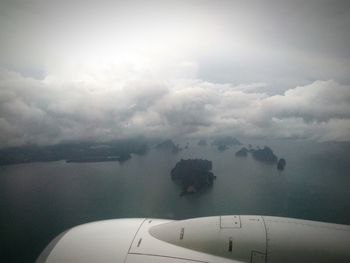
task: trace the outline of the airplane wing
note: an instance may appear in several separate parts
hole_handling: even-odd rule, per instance
[[[177,263],[198,262],[265,263],[269,262],[280,263],[295,263],[350,262],[350,226],[279,217],[253,216],[243,216],[233,215],[198,218],[178,221],[158,219],[119,219],[94,222],[75,227],[63,233],[54,239],[39,256],[37,263],[80,263],[100,262],[104,263],[115,262],[131,263],[164,262]]]

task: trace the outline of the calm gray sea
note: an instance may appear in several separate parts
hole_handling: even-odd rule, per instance
[[[76,225],[96,220],[131,217],[147,217],[180,219],[194,217],[224,214],[251,214],[284,216],[338,223],[350,224],[350,145],[342,143],[319,143],[291,140],[241,140],[246,144],[270,146],[278,157],[284,157],[287,161],[286,171],[280,172],[274,166],[259,162],[250,157],[238,158],[233,154],[241,147],[237,146],[221,153],[213,146],[197,146],[197,141],[190,141],[190,148],[174,155],[165,151],[152,150],[144,156],[133,155],[129,161],[121,164],[117,162],[87,163],[67,163],[63,161],[47,163],[34,163],[0,167],[0,262],[33,262],[48,242],[61,232]],[[213,188],[196,195],[180,197],[181,189],[170,180],[170,171],[181,158],[204,158],[213,161],[213,172],[217,177]],[[179,141],[183,145],[188,141]]]

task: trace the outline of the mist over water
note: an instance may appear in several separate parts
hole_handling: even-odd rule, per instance
[[[272,148],[275,154],[286,159],[287,165],[284,171],[278,171],[275,165],[271,165],[254,160],[249,154],[247,158],[235,157],[235,153],[241,146],[234,146],[220,153],[213,145],[201,146],[197,145],[198,140],[189,141],[190,146],[176,154],[165,151],[153,149],[143,156],[133,155],[131,159],[123,163],[115,162],[85,163],[66,163],[65,161],[23,164],[0,167],[0,191],[1,227],[2,259],[26,262],[33,261],[50,240],[63,231],[76,225],[92,221],[116,218],[141,217],[180,219],[195,217],[230,214],[254,214],[292,217],[338,223],[350,224],[350,179],[349,175],[350,167],[348,160],[350,145],[343,143],[315,143],[308,141],[284,140],[241,140],[245,145],[262,146],[266,145]],[[213,172],[217,177],[213,187],[194,195],[180,196],[181,188],[170,179],[170,171],[181,158],[203,158],[213,161]],[[174,141],[182,146],[186,145],[187,140]]]

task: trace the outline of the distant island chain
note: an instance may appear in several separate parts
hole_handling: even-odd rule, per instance
[[[0,149],[0,165],[7,165],[20,163],[53,161],[64,160],[68,163],[107,162],[114,161],[125,162],[132,158],[132,154],[143,155],[147,153],[150,149],[167,152],[171,154],[176,154],[189,149],[190,143],[187,141],[183,147],[175,143],[170,139],[165,140],[149,139],[143,137],[131,138],[133,139],[116,140],[102,143],[96,142],[75,142],[46,146],[30,145]],[[216,178],[212,171],[213,165],[212,161],[200,159],[180,159],[170,172],[171,179],[181,187],[181,196],[189,194],[194,194],[208,188],[212,187]],[[256,160],[271,165],[277,165],[278,170],[283,171],[286,166],[286,160],[283,158],[278,159],[271,148],[267,146],[253,148],[251,144],[246,147],[242,147],[234,154],[238,158],[246,158],[249,154]],[[227,150],[234,146],[241,146],[242,142],[231,136],[215,137],[209,144],[206,139],[199,139],[197,143],[197,147],[215,147],[219,153]]]

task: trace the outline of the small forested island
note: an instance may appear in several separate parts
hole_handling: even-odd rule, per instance
[[[251,149],[252,156],[257,160],[264,162],[271,163],[276,163],[277,161],[277,156],[273,153],[272,149],[266,146],[262,149]]]
[[[246,147],[242,147],[240,150],[235,153],[236,156],[241,157],[246,157],[248,154],[248,149]]]
[[[242,145],[242,143],[235,138],[231,136],[222,136],[224,137],[219,137],[213,140],[212,145],[217,146],[217,148],[219,151],[223,151],[228,149],[230,147],[236,145]]]
[[[171,151],[173,153],[177,153],[182,150],[179,146],[180,145],[175,145],[175,144],[172,140],[168,139],[170,140],[166,140],[156,145],[155,148],[160,150],[164,150]]]
[[[182,189],[181,196],[188,194],[192,194],[197,192],[205,188],[213,185],[213,182],[216,177],[214,175],[211,171],[212,169],[212,162],[208,160],[198,159],[186,159],[188,160],[181,159],[175,166],[171,171],[171,179],[181,184]]]
[[[277,164],[277,169],[282,171],[282,169],[283,171],[286,165],[286,160],[283,158],[279,159],[279,160]]]
[[[198,145],[201,146],[206,146],[207,145],[207,141],[203,139],[202,139],[198,141]]]
[[[250,153],[251,153],[254,159],[263,162],[271,164],[275,164],[277,163],[277,169],[282,171],[283,170],[284,170],[286,164],[286,160],[283,158],[279,159],[278,163],[277,161],[278,159],[277,157],[272,150],[272,149],[267,146],[265,146],[262,150],[258,145],[257,149],[252,148],[252,147],[249,143],[249,149],[245,148],[247,147],[242,147],[240,150],[235,153],[235,156],[240,157],[247,157],[249,152]]]

